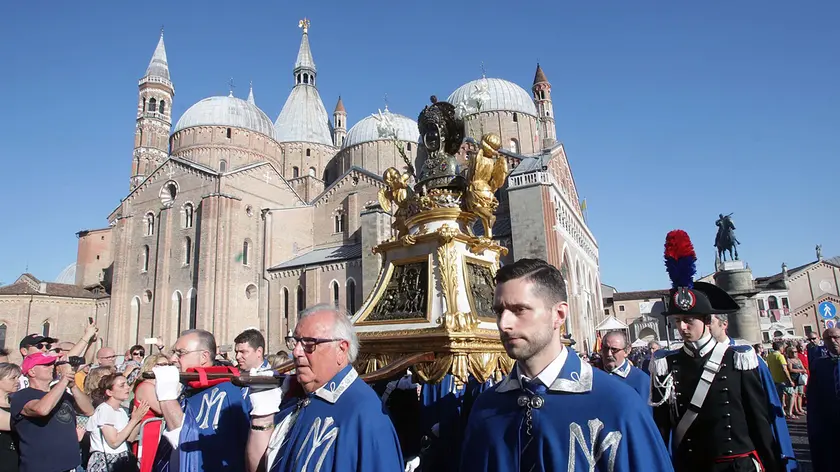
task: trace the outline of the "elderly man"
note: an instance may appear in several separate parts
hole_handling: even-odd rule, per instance
[[[217,345],[213,334],[197,328],[183,332],[174,345],[170,360],[174,365],[154,367],[155,389],[167,429],[163,434],[173,448],[159,447],[154,470],[185,471],[221,471],[232,472],[244,470],[243,460],[248,426],[248,416],[240,389],[227,381],[190,381],[182,393],[178,374],[212,367]]]
[[[517,361],[509,375],[477,398],[469,415],[460,466],[461,472],[522,471],[585,471],[590,472],[671,471],[672,467],[664,445],[660,440],[649,410],[634,391],[624,383],[581,361],[576,353],[563,345],[561,329],[569,313],[565,280],[558,269],[541,260],[522,259],[499,269],[496,275],[494,309],[501,340],[508,355]]]
[[[73,403],[82,414],[88,416],[93,415],[94,409],[88,396],[76,386],[72,370],[68,364],[55,366],[57,357],[46,353],[36,352],[25,357],[21,367],[22,374],[28,378],[30,386],[19,391],[12,396],[10,413],[12,425],[19,439],[20,472],[61,472],[75,469],[80,463],[80,452],[76,428],[76,413]],[[59,380],[50,388],[55,373]]]
[[[359,351],[359,342],[348,316],[331,305],[318,305],[301,313],[293,335],[286,338],[288,348],[292,350],[297,371],[296,377],[289,377],[284,387],[252,394],[251,429],[248,445],[247,465],[249,471],[256,471],[264,460],[265,470],[272,472],[344,471],[375,472],[403,471],[404,466],[396,432],[377,395],[358,375],[351,365]],[[304,393],[294,396],[291,392],[296,382]],[[278,408],[279,399],[285,392],[287,400]]]
[[[601,354],[603,362],[603,370],[621,380],[634,389],[647,405],[650,395],[650,376],[641,370],[632,365],[627,358],[630,348],[624,333],[620,331],[613,331],[606,334],[602,339]]]
[[[784,409],[770,371],[765,361],[756,351],[758,363],[758,369],[766,398],[768,414],[776,441],[779,446],[781,454],[781,462],[785,464],[787,472],[792,472],[798,470],[798,465],[795,459],[794,451],[784,412]],[[728,314],[712,314],[709,326],[709,332],[718,343],[735,346],[735,341],[727,335],[728,325]]]
[[[654,359],[656,352],[661,349],[661,345],[656,341],[652,341],[648,343],[649,353],[642,363],[641,368],[646,374],[650,375],[650,363],[652,359]]]
[[[115,366],[116,362],[116,354],[114,349],[110,347],[102,347],[97,351],[96,356],[96,364],[99,366]]]
[[[837,444],[835,439],[840,421],[840,328],[828,328],[823,333],[823,338],[825,350],[825,357],[814,357],[810,362],[810,373],[807,391],[808,412],[807,417],[807,424],[813,470],[817,472],[824,472],[837,470]]]

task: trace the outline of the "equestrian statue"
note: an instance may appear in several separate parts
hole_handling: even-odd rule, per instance
[[[735,236],[735,226],[732,220],[732,212],[728,215],[719,214],[719,218],[715,223],[718,228],[715,240],[715,246],[718,251],[718,256],[722,261],[726,261],[726,252],[729,251],[730,260],[739,260],[737,247],[740,243]]]

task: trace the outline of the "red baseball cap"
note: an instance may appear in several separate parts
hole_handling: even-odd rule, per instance
[[[21,367],[22,374],[26,375],[31,368],[35,366],[42,365],[47,365],[54,364],[58,359],[58,357],[40,352],[38,352],[26,356],[23,361]]]

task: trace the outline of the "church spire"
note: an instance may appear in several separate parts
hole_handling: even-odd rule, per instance
[[[315,85],[315,79],[317,72],[316,66],[310,48],[308,36],[308,30],[310,26],[310,21],[305,18],[299,21],[299,26],[303,31],[302,37],[294,69],[295,82],[297,86],[301,84],[308,85]]]
[[[253,83],[251,80],[249,90],[249,94],[247,100],[249,104],[255,105],[254,93],[253,92]]]
[[[157,77],[170,80],[167,58],[163,35],[163,30],[162,28],[158,43],[148,67],[146,71],[146,77]]]

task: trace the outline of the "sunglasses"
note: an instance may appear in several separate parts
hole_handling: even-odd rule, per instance
[[[38,343],[33,345],[30,347],[34,347],[40,350],[44,349],[51,350],[52,348],[52,344],[50,343]]]
[[[137,351],[139,352],[132,352],[132,356],[143,356],[145,355],[144,352]]]

